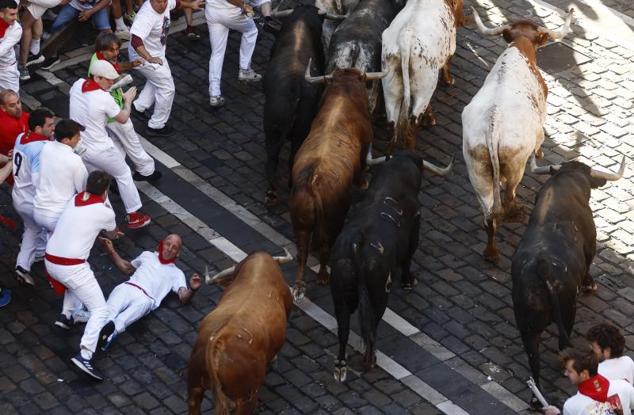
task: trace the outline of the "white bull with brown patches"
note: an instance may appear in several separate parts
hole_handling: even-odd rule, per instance
[[[484,255],[487,260],[496,261],[498,257],[495,241],[495,234],[498,222],[503,217],[508,220],[516,218],[521,212],[515,201],[516,189],[523,176],[526,163],[531,154],[542,155],[540,147],[544,140],[543,126],[546,114],[547,87],[536,64],[536,49],[550,40],[561,40],[570,30],[573,15],[571,9],[562,28],[557,31],[552,31],[525,20],[491,29],[485,27],[474,9],[473,13],[478,28],[486,35],[503,35],[509,46],[498,59],[481,88],[462,112],[463,136],[463,153],[470,179],[483,212],[488,239]],[[505,182],[505,199],[501,201],[500,182]]]

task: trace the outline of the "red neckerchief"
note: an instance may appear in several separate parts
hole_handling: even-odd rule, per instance
[[[83,82],[82,87],[82,92],[84,93],[92,91],[101,90],[99,89],[103,90],[95,80],[92,77],[88,79]]]
[[[589,397],[594,400],[600,402],[606,402],[608,397],[608,392],[610,383],[606,378],[598,374],[582,382],[578,385],[578,389],[579,393]]]
[[[96,55],[97,59],[106,61],[112,64],[118,74],[121,74],[122,70],[121,72],[120,64],[115,60],[115,62],[112,62],[107,59],[103,54],[102,52],[98,51],[97,50]]]
[[[157,248],[158,252],[158,258],[160,263],[165,265],[175,263],[177,258],[176,255],[173,259],[168,260],[163,257],[163,240],[161,240]]]
[[[86,192],[82,192],[75,195],[74,203],[76,207],[80,207],[93,204],[104,203],[104,198],[100,195],[94,195],[90,193]]]
[[[20,140],[21,145],[22,144],[26,144],[38,141],[47,141],[50,139],[49,138],[43,135],[29,130],[23,134]]]
[[[3,38],[9,26],[10,25],[3,20],[4,19],[0,19],[0,38]]]

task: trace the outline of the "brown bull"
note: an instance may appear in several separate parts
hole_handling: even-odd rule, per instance
[[[292,172],[292,190],[289,202],[289,208],[297,244],[298,265],[294,293],[296,299],[301,299],[305,293],[305,284],[303,279],[311,235],[318,245],[320,265],[318,280],[322,285],[328,283],[329,277],[326,267],[331,246],[341,229],[349,204],[351,184],[364,186],[363,172],[366,162],[365,158],[371,144],[373,136],[366,85],[366,81],[382,78],[382,73],[363,73],[356,69],[338,69],[326,76],[310,77],[308,64],[305,78],[309,82],[325,82],[327,86],[323,95],[320,109],[311,126],[310,132],[295,156]]]
[[[283,346],[287,322],[292,305],[292,298],[278,263],[289,262],[292,258],[289,253],[286,257],[273,257],[263,252],[257,252],[250,255],[238,264],[206,280],[207,284],[218,283],[227,287],[215,309],[205,317],[200,326],[198,337],[191,354],[188,366],[188,405],[190,414],[200,414],[200,407],[205,390],[212,390],[215,397],[215,414],[225,414],[232,412],[239,414],[249,414],[254,412],[257,402],[257,393],[265,378],[268,364]]]

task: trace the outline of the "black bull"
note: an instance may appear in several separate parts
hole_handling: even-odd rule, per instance
[[[313,63],[312,72],[322,73],[324,65],[323,47],[321,41],[321,33],[324,16],[317,15],[318,9],[312,6],[298,6],[285,21],[282,28],[276,37],[268,67],[263,79],[263,85],[265,97],[264,114],[264,127],[267,155],[266,174],[269,185],[266,197],[267,203],[274,203],[277,198],[276,173],[281,149],[287,139],[291,141],[289,164],[292,168],[294,156],[308,134],[312,121],[318,110],[319,102],[323,88],[321,84],[310,84],[304,80],[305,69],[311,59]]]
[[[331,287],[337,321],[340,350],[335,367],[335,379],[342,381],[346,378],[346,345],[348,341],[351,314],[359,307],[359,320],[361,331],[366,347],[364,362],[367,368],[373,367],[376,360],[374,352],[377,327],[385,311],[392,278],[400,273],[401,284],[410,290],[417,280],[409,272],[411,259],[418,246],[420,215],[420,203],[417,198],[422,176],[421,158],[413,152],[403,152],[386,162],[374,176],[370,186],[359,205],[351,210],[348,221],[337,239],[333,250]]]
[[[553,320],[558,325],[560,350],[570,345],[569,340],[575,319],[577,294],[581,289],[592,290],[597,288],[589,272],[596,251],[596,230],[589,202],[591,189],[604,185],[606,180],[617,180],[614,174],[597,175],[594,170],[582,163],[574,161],[549,169],[554,174],[543,186],[539,192],[526,230],[512,259],[512,295],[516,322],[528,357],[533,378],[539,385],[539,349],[540,335]],[[539,173],[549,172],[542,167],[532,171]],[[532,403],[537,404],[534,397]]]

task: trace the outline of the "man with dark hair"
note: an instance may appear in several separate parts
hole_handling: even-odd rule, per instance
[[[34,219],[41,226],[47,229],[49,235],[54,231],[57,221],[69,200],[77,193],[84,189],[88,173],[79,155],[75,154],[74,150],[80,141],[80,132],[84,130],[83,126],[73,120],[63,119],[55,126],[55,141],[48,142],[43,146],[40,156],[40,176],[36,188],[33,205]]]
[[[590,328],[586,334],[586,338],[591,344],[592,350],[600,361],[598,368],[598,372],[605,377],[609,379],[622,379],[628,381],[631,385],[634,380],[634,361],[628,356],[623,355],[625,343],[625,339],[618,328],[608,323],[600,323]]]
[[[8,155],[8,152],[14,148],[16,137],[20,134],[28,131],[28,125],[29,113],[22,110],[22,105],[18,95],[14,90],[6,89],[0,91],[0,154]],[[8,182],[12,185],[12,180]]]
[[[116,225],[114,212],[108,200],[108,193],[111,177],[103,171],[93,171],[87,178],[86,191],[76,194],[67,204],[46,247],[45,264],[48,274],[66,288],[62,311],[55,325],[68,330],[74,323],[73,314],[85,306],[90,314],[81,340],[79,353],[71,359],[76,366],[95,379],[104,380],[91,363],[96,348],[100,330],[107,322],[108,310],[104,296],[87,260],[96,238],[104,230],[108,238],[116,238],[119,234]]]
[[[16,57],[14,49],[19,42],[22,35],[22,29],[18,21],[18,4],[13,0],[0,0],[0,89],[11,89],[17,93],[19,90],[19,75]]]
[[[46,243],[46,230],[41,226],[37,224],[33,216],[33,200],[35,196],[36,186],[39,181],[40,165],[40,155],[43,148],[53,134],[55,114],[47,108],[40,108],[32,112],[29,121],[29,130],[17,137],[15,147],[13,151],[13,168],[14,184],[12,192],[13,207],[23,220],[24,231],[20,248],[16,261],[15,271],[19,280],[34,286],[34,281],[30,273],[31,266],[35,260],[36,252],[43,256]]]
[[[598,360],[594,353],[590,352],[580,353],[575,350],[561,357],[565,367],[565,374],[571,382],[579,388],[577,394],[566,400],[563,409],[563,415],[590,415],[599,414],[606,415],[616,414],[631,415],[631,409],[634,405],[634,387],[630,384],[623,380],[609,380],[598,373]],[[555,413],[553,407],[547,414]]]

